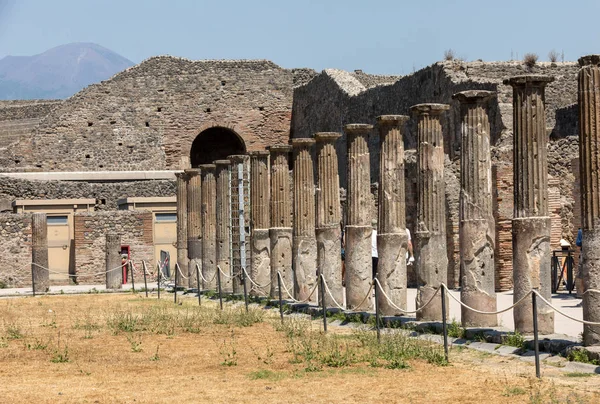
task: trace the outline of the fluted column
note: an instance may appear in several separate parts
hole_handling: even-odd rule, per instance
[[[234,294],[242,293],[243,289],[244,269],[250,273],[250,234],[249,230],[250,226],[250,194],[249,190],[250,158],[246,155],[232,155],[227,158],[232,162],[231,169],[231,223],[232,227],[231,236],[232,252],[231,263],[232,273],[234,277],[232,286]],[[246,278],[247,286],[248,291],[251,286]]]
[[[216,170],[216,248],[217,264],[227,276],[221,275],[222,289],[227,292],[232,292],[231,263],[230,228],[230,174],[231,160],[215,160]]]
[[[175,269],[176,284],[180,287],[184,285],[184,280],[182,276],[188,277],[188,257],[187,234],[187,183],[188,177],[185,172],[176,172],[177,218],[177,264],[179,264],[180,272]]]
[[[551,273],[550,239],[551,223],[548,207],[548,184],[547,151],[548,136],[546,130],[544,89],[547,84],[553,81],[553,77],[534,75],[512,77],[503,82],[513,87],[513,126],[514,216],[512,223],[513,235],[513,267],[514,301],[519,300],[532,289],[537,289],[546,299],[551,300]],[[532,308],[529,303],[516,306],[513,313],[516,331],[523,333],[533,333],[533,321]],[[551,334],[554,330],[554,312],[541,301],[538,305],[538,329],[541,334]]]
[[[32,248],[32,275],[33,289],[34,293],[44,293],[48,291],[50,284],[49,274],[48,251],[47,222],[47,217],[45,213],[33,213],[32,218],[32,236],[31,240]]]
[[[348,181],[347,204],[347,219],[345,245],[346,287],[346,300],[348,309],[355,309],[362,303],[369,290],[373,276],[372,261],[372,238],[370,178],[370,158],[368,142],[373,126],[365,124],[349,124],[344,127],[347,140],[347,177]],[[372,310],[373,302],[370,297],[360,306],[360,310]]]
[[[250,155],[251,172],[250,176],[251,186],[251,212],[252,232],[251,241],[252,245],[251,250],[251,270],[250,275],[256,284],[260,285],[260,288],[253,284],[252,289],[252,293],[259,296],[267,294],[270,290],[269,284],[271,279],[271,265],[270,260],[271,256],[269,231],[270,225],[270,198],[269,155],[269,151],[255,151],[247,153]]]
[[[213,164],[204,164],[199,166],[201,173],[201,196],[202,228],[202,274],[206,281],[203,281],[203,289],[215,290],[217,285],[216,276],[217,265],[216,228],[216,181],[215,174],[216,166]]]
[[[418,181],[417,179],[418,197],[417,226],[415,234],[416,248],[416,268],[418,279],[417,308],[425,308],[416,314],[418,320],[438,321],[442,319],[441,298],[435,297],[429,304],[425,306],[442,283],[447,283],[448,261],[446,243],[446,219],[444,165],[443,130],[442,121],[445,113],[450,107],[445,104],[419,104],[410,108],[417,119],[417,130],[418,134],[417,153]]]
[[[106,258],[105,262],[106,268],[106,289],[121,289],[123,282],[123,275],[121,255],[121,235],[109,233],[105,237],[105,254]]]
[[[495,290],[494,256],[495,238],[495,226],[492,208],[492,187],[490,141],[490,125],[488,113],[489,102],[495,95],[493,91],[477,90],[459,92],[452,97],[460,102],[461,132],[461,164],[460,221],[459,225],[461,269],[462,273],[461,288],[461,300],[466,304],[481,311],[496,311],[497,304]],[[461,307],[461,318],[463,326],[476,326],[481,327],[498,326],[497,315],[484,315]]]
[[[313,289],[316,281],[315,270],[317,266],[317,251],[315,231],[315,192],[313,147],[316,140],[307,138],[292,139],[293,153],[294,218],[293,223],[293,260],[294,290],[297,300],[306,300]],[[317,302],[317,292],[310,295],[310,301]]]
[[[579,111],[580,180],[582,211],[582,230],[583,234],[582,247],[582,266],[584,290],[591,290],[583,295],[583,320],[594,322],[600,322],[600,294],[593,290],[600,290],[600,141],[600,55],[589,55],[579,59],[580,69],[578,77],[579,93],[578,101]],[[600,326],[584,325],[583,341],[585,345],[600,345]]]
[[[196,265],[198,265],[201,272],[202,264],[202,234],[201,211],[201,181],[199,169],[189,169],[184,171],[188,177],[187,188],[187,227],[188,265],[188,288],[197,288],[197,280]]]
[[[271,227],[269,231],[270,237],[271,259],[271,297],[276,298],[278,294],[277,273],[280,273],[286,288],[293,294],[292,253],[292,220],[291,211],[292,205],[291,197],[289,163],[289,154],[292,146],[286,145],[276,145],[269,148],[271,160]],[[283,296],[287,298],[286,292],[282,290]]]
[[[378,251],[378,267],[377,278],[383,290],[397,306],[405,310],[407,305],[407,273],[406,260],[408,237],[406,231],[405,202],[404,151],[403,128],[409,117],[404,115],[386,115],[377,117],[377,124],[380,140],[380,147],[378,225],[377,243]],[[381,292],[378,296],[378,304],[382,315],[401,315],[390,303]]]
[[[318,273],[322,274],[334,299],[343,306],[342,274],[341,261],[341,217],[339,183],[338,160],[335,142],[342,136],[338,132],[320,132],[315,134],[317,161],[317,171],[318,185],[316,194],[317,198],[316,211],[317,266]],[[327,292],[325,300],[328,307],[336,306]],[[319,296],[319,303],[322,297]]]

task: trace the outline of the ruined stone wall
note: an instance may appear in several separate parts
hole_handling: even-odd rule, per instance
[[[16,199],[64,199],[93,198],[97,200],[96,210],[117,210],[117,199],[128,197],[134,197],[175,196],[175,181],[165,180],[155,180],[128,182],[103,182],[93,183],[81,181],[33,181],[6,177],[0,175],[0,210],[12,210],[11,203]]]
[[[151,263],[154,259],[153,234],[152,230],[153,226],[152,213],[148,211],[115,211],[109,212],[78,213],[74,215],[75,245],[75,279],[78,283],[91,284],[105,284],[105,276],[102,272],[106,269],[105,245],[107,233],[121,234],[121,245],[130,245],[131,258],[136,268],[134,272],[136,280],[143,281],[142,260]]]
[[[64,100],[11,100],[9,101],[0,101],[0,121],[18,120],[25,119],[42,118],[46,116]]]
[[[31,214],[24,214],[16,215],[8,213],[0,213],[0,287],[23,287],[31,285]]]
[[[67,100],[49,114],[36,129],[31,139],[22,139],[18,147],[2,151],[0,161],[5,162],[1,170],[10,171],[36,170],[45,171],[147,170],[188,168],[191,144],[199,133],[208,128],[218,126],[229,128],[242,138],[248,150],[264,149],[268,145],[287,141],[289,135],[294,81],[300,85],[311,77],[311,71],[306,69],[287,70],[267,61],[195,61],[163,56],[149,59],[116,75],[109,80],[88,87]]]

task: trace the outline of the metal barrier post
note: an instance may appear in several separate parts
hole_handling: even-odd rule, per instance
[[[129,261],[129,268],[131,273],[132,291],[135,293],[134,273],[134,269],[132,261]]]
[[[201,306],[201,302],[200,285],[200,273],[199,266],[200,265],[196,264],[197,280],[197,286],[198,300],[199,306]]]
[[[283,307],[282,300],[281,281],[281,277],[279,271],[277,274],[278,287],[279,307],[281,322],[283,325],[284,321]]]
[[[537,305],[537,301],[536,288],[532,292],[532,304],[533,320],[534,342],[535,361],[536,373],[536,378],[541,378],[540,369],[539,351],[538,326]]]
[[[180,270],[178,263],[176,263],[175,268],[176,274],[175,272],[174,281],[174,302],[176,305],[177,301],[177,292],[178,286],[177,281],[179,277],[179,274],[176,272]]]
[[[380,333],[380,316],[378,300],[378,292],[379,294],[378,288],[378,284],[374,279],[375,297],[375,307],[376,327],[377,340],[379,344],[381,338]]]
[[[160,292],[161,274],[161,268],[159,264],[157,263],[158,274],[157,279],[158,298],[160,301]]]
[[[33,267],[34,269],[34,267],[33,263],[31,267],[32,281],[32,292],[34,297],[36,296],[35,289],[35,277]]]
[[[147,278],[146,271],[147,273],[147,268],[146,264],[144,260],[142,260],[143,275],[144,279],[145,291],[145,296],[148,297],[148,293]]]
[[[248,300],[247,285],[247,281],[245,272],[244,272],[240,274],[243,284],[244,297],[246,313],[248,313],[249,307],[248,308],[249,303]]]
[[[447,363],[449,359],[448,348],[448,336],[447,329],[446,306],[446,289],[444,285],[440,285],[441,290],[441,294],[442,322],[444,347],[445,359]]]
[[[325,296],[325,284],[324,277],[320,274],[321,284],[320,286],[321,292],[322,307],[323,313],[323,323],[324,331],[326,334],[327,330],[327,312]]]
[[[573,263],[574,263],[573,259],[572,250],[568,250],[567,263],[567,289],[570,295],[572,293],[573,287]]]
[[[221,283],[221,276],[220,272],[221,272],[219,267],[217,267],[217,276],[218,286],[218,290],[220,305],[220,309],[223,310],[222,292]]]

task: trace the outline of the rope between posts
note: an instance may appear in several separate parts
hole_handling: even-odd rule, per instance
[[[333,296],[331,292],[323,275],[321,273],[320,277],[322,278],[324,286],[326,291],[329,295],[333,302],[339,309],[344,310],[346,309],[340,305]]]
[[[205,278],[202,273],[203,272],[199,270],[199,265],[197,264],[196,263],[196,267],[198,270],[199,271],[197,271],[201,278],[205,283],[209,284],[213,282],[217,275],[217,271],[213,276],[213,277],[210,281]]]
[[[413,311],[409,311],[402,309],[394,304],[393,302],[385,292],[378,279],[376,278],[375,277],[374,281],[379,287],[379,289],[390,305],[401,312],[405,314],[415,314],[422,310],[430,304],[441,288],[436,289],[434,294],[431,297],[424,305],[417,309]]]
[[[596,326],[600,326],[600,322],[592,322],[584,320],[580,320],[573,317],[565,313],[559,309],[555,307],[542,296],[538,291],[532,289],[531,293],[535,293],[540,299],[555,311],[564,316],[574,321],[587,325]]]
[[[190,279],[189,278],[185,276],[182,272],[178,263],[175,264],[177,265],[175,265],[178,272],[182,278],[188,280],[186,279]]]
[[[222,273],[221,274],[228,278],[233,278],[236,276],[232,276],[227,274],[223,271],[219,265],[217,265],[218,270]]]
[[[87,273],[83,274],[65,274],[64,272],[56,271],[50,269],[42,265],[32,262],[31,265],[34,265],[40,268],[45,270],[50,273],[62,275],[66,275],[69,277],[76,277],[95,276],[109,273],[119,269],[122,269],[123,266],[129,264],[130,260],[129,260],[116,267],[108,270],[90,274]]]
[[[289,291],[289,290],[282,281],[282,284],[283,288],[290,299],[296,303],[304,303],[308,302],[316,290],[318,285],[318,283],[316,283],[311,292],[305,300],[299,300],[295,299]],[[277,273],[281,276],[280,272]]]
[[[251,283],[260,289],[263,289],[267,287],[271,284],[271,281],[264,285],[260,285],[257,283],[250,277],[245,268],[243,268],[245,275],[250,281]]]
[[[480,314],[489,315],[495,315],[503,313],[512,309],[518,305],[526,299],[533,291],[532,289],[528,292],[521,298],[516,302],[510,306],[504,309],[492,312],[487,312],[478,310],[471,307],[467,305],[459,299],[450,293],[450,291],[446,285],[442,283],[442,287],[445,288],[451,298],[461,305],[469,310]]]
[[[367,300],[370,297],[374,287],[374,283],[373,280],[370,284],[369,290],[367,292],[365,296],[359,305],[353,308],[352,310],[357,311]]]

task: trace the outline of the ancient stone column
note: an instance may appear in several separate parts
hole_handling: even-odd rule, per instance
[[[452,97],[460,102],[461,132],[461,165],[460,220],[459,225],[461,270],[462,274],[461,287],[461,300],[469,306],[481,311],[496,311],[495,276],[494,267],[495,225],[492,208],[492,184],[490,142],[490,125],[488,113],[488,103],[495,95],[493,91],[477,90],[458,92]],[[461,307],[461,319],[463,326],[489,327],[498,325],[497,315],[483,315]]]
[[[289,156],[292,147],[288,145],[278,145],[269,147],[271,162],[271,226],[269,231],[271,254],[271,297],[276,298],[278,294],[277,272],[281,273],[282,281],[288,290],[293,294],[292,253],[292,220],[291,211],[292,207],[290,183]],[[282,290],[282,297],[288,298],[284,290]]]
[[[201,210],[201,181],[199,169],[189,169],[184,171],[188,177],[187,188],[187,226],[188,264],[188,269],[189,276],[188,288],[197,288],[197,274],[196,265],[198,265],[201,272],[202,264],[202,233]]]
[[[342,136],[338,132],[320,132],[315,134],[317,161],[317,172],[318,184],[317,188],[316,221],[317,256],[317,267],[318,275],[322,274],[333,297],[339,304],[343,306],[341,249],[341,218],[338,161],[337,152],[335,148],[335,142]],[[328,307],[337,307],[327,292],[325,302]],[[319,302],[321,302],[321,294],[319,294]]]
[[[222,289],[227,292],[232,292],[231,264],[230,225],[230,208],[231,204],[230,197],[230,174],[231,160],[215,160],[216,170],[216,246],[217,264],[227,276],[221,274]]]
[[[175,274],[176,284],[180,287],[187,283],[183,277],[183,276],[188,277],[187,224],[187,183],[188,175],[184,172],[176,173],[177,227],[177,238],[176,242],[177,252],[177,264],[179,265],[180,271],[175,268]]]
[[[548,183],[547,150],[548,136],[546,131],[544,87],[554,78],[540,75],[525,75],[513,77],[503,82],[513,87],[513,125],[514,217],[512,222],[513,238],[513,269],[514,301],[519,300],[532,289],[537,289],[546,299],[551,300],[551,268],[550,241],[551,221],[548,208]],[[516,307],[513,312],[516,332],[524,333],[533,333],[532,306],[527,302]],[[541,301],[538,305],[538,329],[541,334],[552,334],[554,329],[554,312]]]
[[[368,142],[373,126],[365,124],[349,124],[344,127],[347,139],[347,177],[348,181],[347,190],[347,220],[345,240],[346,290],[346,302],[348,309],[355,309],[362,303],[370,288],[370,284],[373,278],[372,257],[372,235],[370,177],[370,158]],[[370,310],[374,307],[370,297],[360,306],[360,310]]]
[[[600,163],[600,55],[589,55],[579,59],[580,69],[578,77],[579,95],[578,99],[579,107],[580,180],[582,217],[582,230],[583,234],[582,245],[582,266],[584,290],[591,290],[583,295],[583,318],[588,321],[595,322],[600,322],[600,294],[592,290],[600,290],[600,175],[599,171]],[[600,326],[584,325],[583,341],[584,345],[595,345],[600,344]]]
[[[271,258],[269,229],[270,227],[270,202],[269,151],[255,151],[249,153],[251,161],[251,170],[250,177],[251,185],[250,189],[251,197],[251,222],[252,226],[251,247],[251,269],[250,276],[255,283],[261,286],[260,289],[252,283],[252,294],[262,296],[267,294],[270,289],[271,272],[270,256]]]
[[[44,293],[48,291],[50,284],[49,274],[48,251],[47,222],[47,217],[45,213],[33,213],[32,218],[32,271],[33,293]]]
[[[243,293],[244,268],[250,273],[250,252],[249,248],[250,244],[250,187],[249,183],[250,165],[250,158],[246,155],[231,155],[227,158],[232,162],[231,169],[231,223],[232,227],[231,236],[232,253],[231,262],[232,273],[234,277],[233,284],[233,294],[239,294]],[[247,291],[252,287],[246,277]]]
[[[444,112],[450,108],[447,104],[416,104],[411,110],[417,119],[417,161],[418,177],[417,182],[418,194],[417,225],[415,235],[416,246],[415,251],[418,288],[416,304],[418,308],[424,307],[416,316],[418,320],[433,321],[442,320],[441,301],[439,295],[426,305],[442,283],[447,283],[448,261],[446,243],[446,214],[445,195],[443,131],[442,123]]]
[[[106,244],[105,250],[106,258],[106,289],[121,289],[123,282],[123,275],[121,255],[121,236],[117,234],[105,234]]]
[[[215,172],[216,166],[213,164],[204,164],[199,166],[201,173],[201,192],[202,226],[202,274],[206,281],[203,281],[203,288],[209,290],[216,290],[217,285],[216,274],[217,267],[216,226],[216,185]]]
[[[293,158],[294,207],[293,234],[293,259],[294,291],[297,300],[306,300],[313,289],[316,281],[317,255],[317,249],[315,231],[315,195],[314,172],[314,160],[312,151],[315,140],[307,138],[291,139],[294,153]],[[310,295],[310,302],[317,302],[317,293]]]
[[[378,223],[377,245],[378,251],[378,267],[377,278],[383,290],[398,307],[406,310],[407,302],[407,273],[406,260],[408,237],[406,231],[404,170],[404,151],[403,128],[409,117],[404,115],[386,115],[377,117],[377,124],[380,140],[380,147]],[[383,294],[378,293],[378,303],[380,311],[383,315],[398,315],[402,314],[390,304]]]

